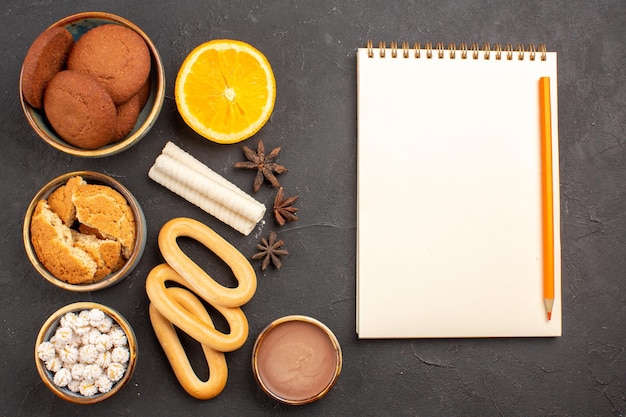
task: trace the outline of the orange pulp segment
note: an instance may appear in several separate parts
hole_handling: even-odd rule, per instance
[[[185,59],[178,73],[175,85],[175,99],[179,112],[186,123],[201,136],[218,143],[228,144],[240,142],[256,133],[268,120],[273,110],[276,91],[275,79],[270,64],[263,54],[245,42],[233,40],[213,40],[197,46]]]

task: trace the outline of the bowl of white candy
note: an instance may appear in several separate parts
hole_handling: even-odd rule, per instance
[[[129,381],[134,371],[137,355],[137,346],[136,337],[130,325],[121,314],[109,307],[94,302],[78,302],[66,306],[53,313],[42,326],[35,343],[35,359],[37,370],[45,385],[55,394],[65,400],[79,404],[90,404],[100,402],[114,395]]]

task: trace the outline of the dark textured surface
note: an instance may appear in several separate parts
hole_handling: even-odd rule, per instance
[[[626,414],[626,246],[625,91],[626,3],[622,1],[390,1],[179,1],[175,2],[27,1],[10,0],[3,6],[0,116],[2,197],[3,203],[0,226],[0,314],[2,333],[0,340],[0,416],[187,416],[198,415],[451,416],[617,416]],[[355,333],[356,139],[355,51],[369,39],[391,41],[545,43],[559,54],[559,98],[563,283],[563,337],[553,339],[419,340],[358,341]],[[163,57],[167,78],[166,101],[158,121],[148,136],[128,152],[102,159],[82,159],[61,154],[35,137],[22,114],[18,97],[18,73],[28,46],[41,30],[66,15],[89,10],[110,11],[132,20],[151,37]],[[219,146],[202,139],[183,124],[172,98],[176,73],[184,57],[195,46],[214,37],[249,41],[265,54],[273,66],[277,82],[276,106],[270,122],[246,144],[253,146],[262,138],[267,147],[284,146],[278,161],[291,169],[280,177],[288,195],[299,193],[300,221],[278,228],[270,218],[246,238],[149,180],[146,173],[165,142],[169,139],[251,193],[253,173],[231,168],[243,156],[239,146]],[[250,338],[243,348],[227,356],[230,372],[227,387],[218,398],[205,402],[194,400],[180,389],[150,328],[144,284],[149,269],[162,261],[154,240],[162,223],[181,214],[206,222],[248,256],[253,255],[258,238],[276,229],[290,252],[282,269],[258,273],[258,293],[244,308],[250,323]],[[90,294],[65,293],[38,276],[26,258],[21,237],[22,217],[31,198],[46,181],[62,173],[80,168],[101,171],[118,178],[135,194],[145,210],[150,238],[141,262],[132,275],[116,287]],[[129,385],[114,398],[97,406],[79,407],[55,398],[40,381],[33,363],[32,347],[39,327],[53,310],[78,300],[95,300],[120,310],[136,329],[140,350],[137,370]],[[254,383],[249,364],[253,341],[260,330],[274,318],[294,312],[318,317],[336,332],[344,351],[344,370],[335,388],[322,401],[299,408],[278,405],[264,396]],[[412,217],[412,207],[394,207],[390,200],[388,215]],[[264,187],[254,196],[270,205],[274,190]],[[477,93],[490,86],[467,85]],[[511,113],[511,129],[521,122]],[[419,190],[410,190],[419,204]],[[380,160],[380,169],[393,169]],[[381,137],[381,146],[392,146]]]

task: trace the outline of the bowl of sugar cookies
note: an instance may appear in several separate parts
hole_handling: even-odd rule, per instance
[[[138,26],[123,17],[103,12],[85,12],[69,16],[54,23],[39,34],[29,46],[22,65],[19,84],[21,105],[28,122],[38,136],[51,146],[68,154],[84,157],[103,157],[116,154],[133,146],[147,134],[156,121],[163,105],[165,86],[164,70],[161,58],[153,42]]]
[[[27,208],[23,225],[23,237],[25,250],[32,265],[46,281],[66,290],[77,292],[87,292],[99,290],[115,285],[127,278],[139,262],[146,245],[146,220],[139,203],[130,191],[119,181],[106,174],[92,171],[74,171],[56,177],[43,186],[36,194]]]
[[[49,316],[40,329],[36,340],[34,352],[37,371],[45,385],[57,396],[67,401],[78,404],[91,404],[103,401],[111,397],[121,390],[131,378],[134,372],[137,356],[137,342],[135,334],[129,322],[117,311],[107,306],[92,302],[78,302],[64,306]]]

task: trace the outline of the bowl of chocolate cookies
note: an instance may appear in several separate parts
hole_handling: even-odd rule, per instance
[[[30,202],[25,215],[23,227],[23,237],[26,253],[33,266],[45,280],[61,288],[76,292],[88,292],[103,289],[119,283],[127,277],[138,264],[145,248],[146,238],[146,220],[138,201],[121,182],[105,174],[92,171],[74,171],[56,177],[43,186]]]
[[[63,152],[81,157],[102,157],[118,153],[134,145],[146,135],[156,121],[163,105],[165,86],[164,70],[161,58],[155,46],[147,35],[133,23],[121,17],[106,12],[85,12],[66,17],[51,25],[36,37],[26,53],[20,75],[20,99],[25,116],[33,129],[46,143]]]

